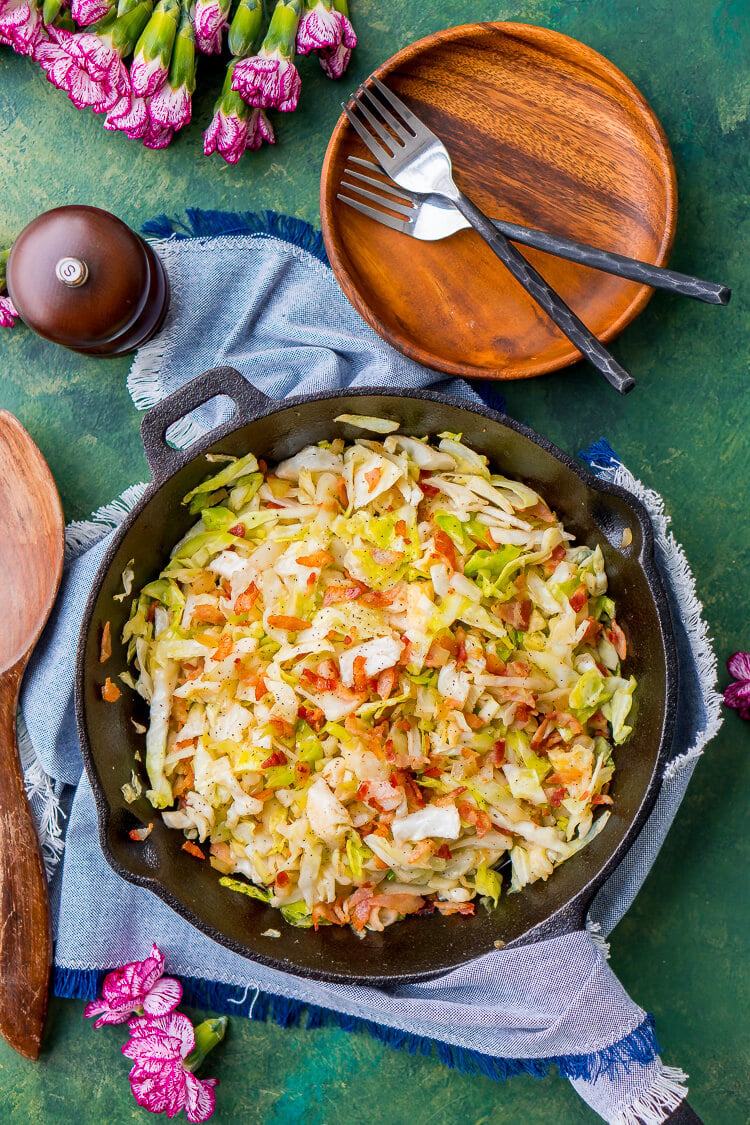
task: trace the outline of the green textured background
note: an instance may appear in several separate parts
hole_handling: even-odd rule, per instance
[[[75,108],[31,63],[0,47],[0,245],[7,244],[25,223],[47,208],[76,201],[109,208],[135,227],[152,214],[185,208],[276,209],[317,223],[319,171],[342,96],[378,64],[412,40],[449,25],[476,20],[514,19],[558,28],[607,55],[641,88],[663,122],[676,162],[680,201],[673,267],[728,283],[736,292],[728,310],[658,294],[614,348],[638,380],[638,389],[624,401],[584,368],[507,386],[508,410],[572,453],[604,433],[637,474],[662,493],[692,565],[726,682],[724,660],[737,648],[750,647],[746,592],[748,576],[747,483],[750,468],[748,414],[748,119],[750,96],[747,0],[650,0],[533,0],[516,4],[476,1],[351,0],[360,42],[349,76],[338,84],[327,82],[313,60],[302,61],[304,92],[299,111],[278,124],[279,143],[233,167],[202,157],[201,140],[221,78],[216,63],[204,60],[192,124],[166,152],[156,153],[102,130],[100,120]],[[690,1102],[709,1125],[741,1125],[750,1119],[747,1064],[747,729],[732,712],[698,768],[671,833],[641,895],[612,936],[612,966],[634,998],[655,1014],[666,1061],[690,1072]],[[330,1030],[296,1031],[236,1019],[205,1071],[221,1078],[215,1122],[324,1125],[454,1125],[570,1125],[597,1120],[564,1080],[519,1077],[500,1085],[450,1072],[438,1063],[384,1048],[366,1037]],[[137,433],[140,419],[125,390],[128,360],[90,360],[54,347],[21,328],[1,334],[0,406],[16,413],[40,445],[57,479],[68,519],[81,517],[148,473]],[[0,1042],[0,1101],[3,1119],[16,1125],[148,1121],[130,1097],[121,1028],[94,1029],[82,1020],[83,1003],[52,1000],[43,1058],[28,1064]]]

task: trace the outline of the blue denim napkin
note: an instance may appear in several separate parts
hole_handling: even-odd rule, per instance
[[[348,1028],[366,1030],[394,1046],[436,1055],[448,1065],[498,1078],[522,1072],[542,1075],[553,1062],[602,1118],[617,1125],[662,1121],[686,1095],[683,1072],[662,1062],[651,1019],[626,993],[607,965],[605,936],[624,914],[647,875],[680,804],[699,755],[720,724],[715,662],[687,561],[669,529],[660,496],[643,488],[602,440],[584,455],[594,472],[629,489],[645,503],[654,524],[658,562],[668,592],[677,634],[681,688],[678,726],[656,806],[634,846],[593,902],[587,931],[512,950],[495,951],[433,981],[384,989],[309,981],[270,969],[231,953],[190,926],[150,892],[123,881],[107,864],[99,847],[93,797],[82,763],[73,712],[73,668],[82,610],[109,537],[145,486],[134,486],[117,501],[69,529],[69,558],[59,599],[27,674],[22,697],[27,778],[40,823],[51,882],[55,922],[55,989],[58,995],[93,998],[105,970],[145,956],[154,940],[166,955],[168,971],[183,978],[187,1000],[221,1011],[288,1023],[304,1017],[310,1027],[332,1020]],[[150,231],[165,236],[153,242],[168,271],[173,296],[170,314],[161,334],[138,352],[128,383],[137,406],[148,407],[203,370],[222,364],[234,366],[270,397],[355,386],[433,387],[476,400],[477,390],[457,380],[446,380],[395,353],[366,326],[344,298],[326,262],[319,235],[300,221],[281,217],[191,212],[182,228],[161,220]],[[182,446],[227,416],[215,402],[197,412],[171,437]],[[63,835],[60,811],[67,814],[62,863],[58,862]]]

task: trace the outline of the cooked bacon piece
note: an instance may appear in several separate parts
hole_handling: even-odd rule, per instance
[[[268,690],[264,676],[258,676],[258,678],[255,687],[255,698],[257,702],[260,702],[268,692]]]
[[[337,679],[332,677],[324,677],[306,668],[302,670],[300,677],[303,682],[307,684],[315,691],[334,691],[337,685]]]
[[[423,840],[412,849],[407,859],[408,865],[414,865],[427,858],[431,855],[433,845],[431,840]]]
[[[448,860],[452,859],[452,853],[449,844],[445,843],[435,850],[435,857],[438,858]]]
[[[323,598],[322,605],[326,606],[355,600],[361,596],[365,590],[364,586],[359,584],[350,586],[332,585],[326,588]]]
[[[191,791],[194,787],[195,779],[192,759],[183,759],[178,764],[176,768],[176,772],[178,779],[172,788],[174,797],[180,797],[186,792]]]
[[[325,724],[325,715],[321,708],[317,707],[310,707],[303,705],[299,705],[297,714],[299,718],[306,722],[315,732],[320,731]]]
[[[151,833],[153,829],[153,822],[149,822],[148,824],[140,828],[130,830],[128,834],[131,839],[137,842],[141,842],[147,838]]]
[[[354,658],[353,667],[353,687],[356,692],[367,692],[369,689],[369,679],[365,671],[366,663],[366,656],[359,655]]]
[[[382,549],[375,547],[370,547],[370,555],[374,562],[379,566],[390,567],[402,561],[405,553],[387,549]]]
[[[494,675],[501,675],[505,673],[507,664],[493,653],[485,653],[486,668],[488,673]]]
[[[487,834],[491,829],[492,823],[489,816],[485,811],[477,809],[466,801],[459,801],[457,807],[461,821],[475,826],[477,831],[477,835],[480,839]]]
[[[268,616],[268,622],[272,627],[291,632],[299,632],[305,630],[310,627],[310,622],[295,616],[274,614]]]
[[[108,619],[104,625],[102,633],[100,648],[99,662],[103,664],[110,658],[112,653],[111,636],[111,627],[110,622]]]
[[[569,599],[570,604],[572,609],[577,613],[585,606],[588,600],[588,592],[585,585],[581,584],[573,593]]]
[[[431,803],[438,807],[446,807],[454,803],[456,797],[467,791],[466,786],[457,786],[449,792],[433,800]]]
[[[202,850],[194,843],[188,840],[183,843],[182,848],[185,851],[196,858],[204,860],[206,857]]]
[[[210,847],[210,854],[217,859],[230,868],[234,866],[234,858],[227,842],[213,842]]]
[[[282,888],[289,884],[289,876],[287,872],[282,870],[276,874],[275,881],[276,885]]]
[[[212,654],[213,660],[218,661],[224,660],[231,653],[233,645],[231,636],[227,633],[223,633]]]
[[[365,473],[364,476],[368,483],[368,491],[371,492],[376,488],[382,476],[382,468],[376,467]]]
[[[334,561],[334,557],[329,551],[321,549],[314,552],[308,555],[297,557],[297,563],[302,566],[313,568],[321,568],[329,565]]]
[[[612,805],[613,801],[611,797],[605,794],[600,794],[592,796],[591,800],[591,806],[608,805]]]
[[[435,899],[433,903],[440,913],[446,916],[458,913],[462,915],[473,915],[475,912],[475,907],[473,903],[469,902],[446,902]]]
[[[101,694],[104,701],[112,703],[117,701],[121,695],[121,691],[112,681],[109,677],[107,677],[104,684],[101,688]]]
[[[212,624],[224,624],[225,620],[225,616],[221,609],[218,605],[211,603],[198,604],[193,608],[191,618],[193,622],[204,622]]]
[[[382,700],[386,700],[390,697],[398,681],[398,674],[396,668],[395,667],[384,670],[377,678],[376,691]]]
[[[403,519],[399,519],[395,525],[395,531],[397,535],[403,538],[408,534],[408,531],[406,523]]]
[[[287,763],[287,757],[284,751],[279,749],[272,752],[272,753],[266,760],[262,762],[260,768],[264,770],[272,768],[279,765],[283,765]]]
[[[626,659],[627,645],[625,634],[616,621],[612,619],[610,629],[605,631],[605,636],[613,646],[619,657],[622,660]]]
[[[494,744],[492,754],[493,765],[498,768],[504,765],[506,753],[506,743],[505,739],[498,739]]]
[[[340,908],[337,904],[323,903],[318,903],[313,906],[312,913],[312,918],[313,926],[317,932],[320,923],[324,920],[332,924],[339,925],[345,925],[348,920],[344,915]]]
[[[385,591],[368,590],[362,595],[361,602],[365,605],[377,608],[384,608],[390,606],[401,594],[403,590],[403,583],[398,583]],[[403,557],[400,552],[388,552],[391,554]],[[372,549],[373,558],[376,549]]]
[[[442,645],[441,641],[433,640],[424,660],[425,667],[430,668],[440,668],[446,665],[451,657],[451,653]]]
[[[586,642],[594,644],[601,633],[603,628],[600,622],[596,621],[591,615],[587,619],[587,627],[582,639],[582,643]]]
[[[431,472],[422,470],[420,473],[419,478],[419,486],[425,497],[429,499],[439,495],[440,493],[440,488],[430,484],[425,478],[430,476]]]
[[[523,511],[524,516],[530,516],[538,519],[544,523],[554,523],[556,518],[554,514],[543,500],[540,499],[534,506],[527,508]]]
[[[530,599],[522,599],[493,605],[492,610],[493,614],[513,628],[523,631],[528,629],[533,606]]]
[[[236,599],[234,605],[234,613],[239,614],[247,612],[253,607],[260,593],[260,589],[252,582]]]
[[[237,537],[244,538],[246,534],[246,525],[242,521],[228,528],[228,533]]]
[[[552,551],[550,557],[542,565],[547,575],[552,574],[559,563],[566,557],[566,549],[564,545],[560,544]]]
[[[443,557],[447,561],[454,571],[460,570],[456,554],[455,545],[449,536],[441,529],[435,529],[433,535],[436,552]]]

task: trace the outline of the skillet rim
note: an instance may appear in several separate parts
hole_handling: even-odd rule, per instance
[[[107,833],[113,810],[102,788],[87,726],[84,685],[87,676],[86,649],[94,611],[119,546],[153,498],[175,475],[222,440],[254,422],[311,402],[333,402],[338,399],[374,397],[431,401],[472,413],[521,435],[573,472],[590,491],[618,498],[632,511],[642,533],[642,550],[634,562],[645,578],[658,620],[665,661],[664,703],[659,744],[650,777],[623,837],[587,883],[543,920],[506,944],[505,949],[530,944],[584,928],[586,912],[592,900],[633,845],[652,810],[659,791],[663,769],[669,758],[674,732],[678,682],[677,652],[669,603],[655,558],[653,525],[641,500],[620,486],[597,477],[556,445],[523,423],[486,405],[429,389],[362,387],[297,395],[281,400],[271,399],[243,378],[251,405],[236,402],[237,412],[226,422],[203,435],[185,449],[175,450],[155,440],[146,423],[186,397],[188,389],[200,385],[210,374],[228,369],[211,369],[184,385],[145,414],[141,426],[145,450],[154,476],[139,499],[115,531],[95,575],[83,614],[76,654],[75,685],[75,713],[82,755],[96,805],[99,840],[105,859],[118,875],[132,884],[147,888],[200,932],[244,958],[298,977],[335,983],[381,987],[433,979],[467,964],[475,955],[451,965],[405,973],[366,974],[330,972],[307,966],[300,967],[246,947],[202,921],[155,877],[138,875],[118,862],[108,846]],[[232,393],[214,389],[202,402],[219,393]],[[168,451],[169,466],[165,467],[163,452]]]

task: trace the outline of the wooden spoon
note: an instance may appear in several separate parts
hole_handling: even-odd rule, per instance
[[[0,508],[3,532],[0,536],[0,772],[0,1033],[15,1050],[30,1059],[38,1059],[46,1014],[52,950],[48,889],[34,820],[26,795],[17,742],[16,715],[21,681],[28,659],[51,611],[61,579],[64,548],[64,525],[61,505],[53,478],[38,448],[14,416],[0,410]]]

